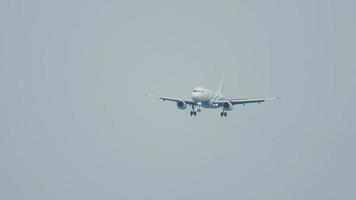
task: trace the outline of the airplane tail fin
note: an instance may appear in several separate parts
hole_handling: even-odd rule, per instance
[[[222,78],[217,92],[219,95],[219,96],[223,96],[224,82],[224,74],[222,74]]]

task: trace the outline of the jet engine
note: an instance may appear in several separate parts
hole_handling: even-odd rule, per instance
[[[231,111],[233,108],[233,106],[231,102],[227,101],[222,104],[223,109],[227,111]]]
[[[186,110],[187,105],[185,101],[178,101],[177,104],[178,109],[184,110],[185,108]]]

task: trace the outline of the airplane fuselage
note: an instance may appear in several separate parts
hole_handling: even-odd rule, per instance
[[[218,108],[218,105],[214,104],[214,100],[218,100],[222,98],[222,96],[216,93],[215,93],[211,90],[201,87],[198,87],[194,88],[191,96],[192,100],[198,105],[199,105],[204,108]]]

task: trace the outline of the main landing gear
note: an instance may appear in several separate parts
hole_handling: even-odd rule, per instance
[[[190,116],[196,116],[197,115],[197,111],[200,112],[200,108],[199,108],[196,110],[195,111],[195,107],[196,106],[192,105],[192,111],[190,111]]]
[[[227,112],[223,111],[221,113],[221,117],[227,117]]]
[[[190,112],[190,116],[196,116],[197,115],[197,111],[193,110],[191,111]]]

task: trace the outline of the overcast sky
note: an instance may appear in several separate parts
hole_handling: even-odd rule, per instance
[[[95,1],[1,0],[0,6],[0,199],[14,200],[29,199],[37,200],[62,199],[183,200],[250,199],[297,200],[355,199],[356,173],[355,145],[356,83],[356,0],[268,0],[229,0],[209,1],[205,0]],[[281,97],[279,101],[237,107],[224,118],[220,118],[220,110],[202,110],[195,119],[189,116],[189,109],[182,111],[173,103],[145,97],[145,92],[174,97],[189,97],[194,86],[202,86],[216,90],[223,72],[225,73],[225,95],[240,98]]]

